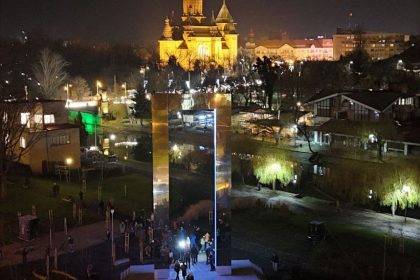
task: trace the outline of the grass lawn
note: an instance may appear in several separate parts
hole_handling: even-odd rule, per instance
[[[233,235],[246,241],[262,244],[273,250],[301,257],[305,262],[307,268],[318,272],[329,273],[336,273],[342,275],[351,275],[358,278],[370,275],[381,275],[383,266],[384,235],[375,231],[366,230],[365,228],[352,226],[345,223],[327,225],[328,231],[328,238],[320,244],[314,245],[310,244],[306,239],[308,224],[314,217],[292,214],[286,209],[275,209],[255,208],[244,210],[234,210],[232,216],[232,225]],[[420,261],[420,243],[406,239],[404,257],[400,252],[400,239],[387,240],[387,275],[407,275],[409,279],[419,279],[420,271],[416,266]]]
[[[41,222],[41,231],[47,223],[49,209],[54,211],[55,230],[62,230],[63,226],[63,218],[67,217],[69,224],[73,225],[77,222],[72,219],[73,207],[72,203],[62,199],[71,196],[77,203],[79,200],[79,193],[82,189],[82,184],[74,180],[69,183],[48,178],[38,177],[32,177],[30,180],[30,189],[22,189],[23,182],[23,178],[13,178],[14,185],[9,185],[6,199],[0,201],[0,239],[7,241],[16,236],[17,230],[17,212],[20,211],[22,215],[31,214],[32,210],[32,204],[36,206],[37,214]],[[139,213],[143,208],[148,215],[152,208],[152,183],[151,178],[135,174],[126,174],[128,175],[112,176],[104,178],[102,190],[102,198],[105,204],[110,200],[113,202],[117,217],[126,216],[131,216],[133,210]],[[88,179],[87,184],[87,191],[83,196],[84,205],[85,203],[83,222],[88,223],[95,222],[104,218],[97,215],[98,203],[98,190],[99,180],[94,178]],[[60,194],[57,198],[52,196],[52,188],[53,182],[57,182],[60,187]],[[125,187],[126,185],[127,193],[127,197],[125,197]]]

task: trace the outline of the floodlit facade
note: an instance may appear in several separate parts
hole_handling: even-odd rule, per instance
[[[225,0],[216,19],[213,14],[209,21],[203,13],[203,0],[183,0],[183,13],[179,23],[176,23],[168,18],[165,19],[164,26],[161,38],[158,42],[160,59],[162,64],[167,64],[171,56],[176,57],[178,63],[186,70],[194,68],[194,64],[197,60],[201,61],[205,66],[212,64],[226,68],[230,68],[237,60],[238,48],[238,34],[236,30],[236,24],[228,9]]]
[[[344,29],[338,28],[336,33],[333,37],[334,53],[334,60],[338,60],[342,57],[347,55],[353,51],[359,43],[373,60],[382,60],[401,53],[406,49],[406,42],[411,38],[407,35],[397,33],[377,32],[358,32],[352,29]]]
[[[255,34],[251,31],[248,35],[247,41],[245,45],[245,50],[248,56],[255,58],[263,58],[264,56],[274,58],[279,58],[288,61],[320,61],[324,60],[329,61],[333,60],[333,39],[323,39],[325,38],[315,39],[293,40],[287,38],[279,39],[255,40]]]

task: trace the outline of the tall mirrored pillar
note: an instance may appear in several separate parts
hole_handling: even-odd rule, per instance
[[[152,118],[153,172],[153,205],[154,215],[153,252],[155,268],[155,279],[168,279],[169,275],[169,254],[170,246],[167,233],[169,226],[169,156],[168,149],[169,141],[168,118],[168,95],[154,95],[152,98]]]

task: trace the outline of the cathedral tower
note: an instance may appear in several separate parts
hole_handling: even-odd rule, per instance
[[[206,17],[203,14],[203,0],[183,0],[183,10],[182,21],[185,22],[191,23],[200,24],[204,21]]]
[[[223,3],[217,17],[212,16],[211,20],[206,21],[206,17],[203,13],[203,0],[183,0],[183,12],[181,16],[181,22],[177,24],[166,19],[164,25],[162,35],[159,41],[159,49],[160,61],[164,65],[168,62],[171,56],[175,56],[179,64],[185,69],[193,69],[195,61],[200,60],[205,67],[209,67],[213,65],[230,68],[236,63],[238,52],[238,34],[236,30],[236,24],[228,8],[225,0],[217,0]]]
[[[203,14],[203,0],[183,0],[183,16],[202,16]]]

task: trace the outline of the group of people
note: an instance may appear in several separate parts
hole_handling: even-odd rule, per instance
[[[194,278],[193,274],[191,273],[190,272],[187,276],[187,265],[185,262],[181,264],[179,261],[176,261],[174,265],[174,269],[176,274],[176,278],[174,279],[178,280],[180,279],[179,277],[180,271],[183,278],[183,279],[188,280],[193,280]]]
[[[185,230],[184,225],[182,224],[179,226],[175,224],[173,230],[176,232],[174,240],[178,241],[177,246],[174,246],[174,250],[171,249],[169,255],[170,262],[174,264],[174,269],[178,280],[180,272],[184,279],[192,279],[189,273],[190,278],[188,278],[187,273],[191,266],[197,264],[199,253],[201,252],[206,254],[206,265],[210,265],[210,270],[215,271],[215,265],[213,241],[210,233],[206,232],[199,240],[201,242],[197,242],[197,236],[201,236],[201,230],[199,227],[189,226],[189,230]]]

